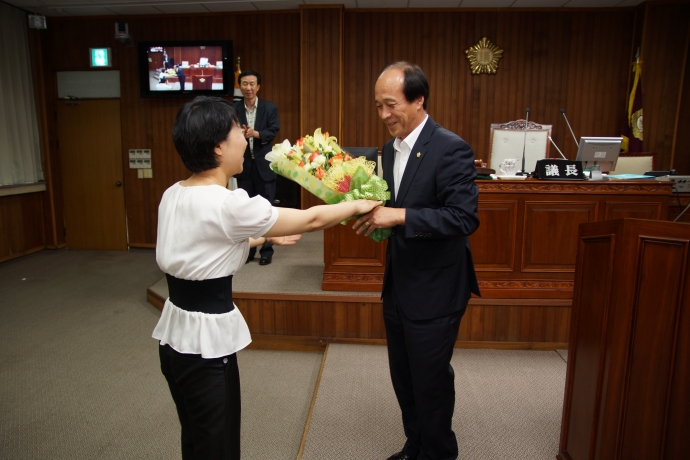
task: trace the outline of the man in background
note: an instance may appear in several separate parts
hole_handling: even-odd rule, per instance
[[[164,69],[166,70],[172,68],[173,68],[173,59],[168,55],[166,51],[164,51],[163,58]]]
[[[235,102],[234,106],[239,116],[244,134],[248,141],[244,156],[243,172],[235,176],[239,187],[246,190],[250,197],[260,195],[273,204],[275,200],[277,175],[270,169],[269,162],[265,160],[265,155],[272,150],[272,143],[280,128],[280,124],[277,105],[265,100],[259,100],[257,94],[261,85],[261,77],[259,73],[253,70],[245,70],[239,74],[238,80],[243,97],[242,101]],[[265,243],[260,250],[260,265],[267,265],[271,263],[274,251],[271,243]],[[251,248],[246,263],[254,260],[257,248]]]
[[[176,64],[174,66],[174,70],[179,81],[180,87],[180,91],[184,91],[185,87],[185,81],[186,77],[184,73],[182,68]]]
[[[461,320],[472,292],[479,294],[468,238],[480,226],[477,214],[478,190],[474,182],[476,173],[473,150],[464,140],[434,122],[426,112],[429,93],[428,81],[419,66],[398,62],[385,68],[378,78],[375,87],[375,102],[380,116],[393,138],[385,144],[382,153],[383,176],[391,191],[391,201],[358,219],[353,226],[359,234],[370,234],[375,228],[393,228],[388,244],[382,294],[391,380],[401,410],[406,442],[401,451],[391,456],[388,460],[448,460],[458,458],[458,446],[452,423],[455,401],[454,372],[450,363]]]

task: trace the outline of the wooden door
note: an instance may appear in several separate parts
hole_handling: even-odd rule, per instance
[[[67,245],[68,249],[127,251],[127,242],[121,141],[120,102],[117,98],[98,100],[83,100],[77,105],[70,105],[63,101],[58,101],[58,121],[64,197],[64,214]]]

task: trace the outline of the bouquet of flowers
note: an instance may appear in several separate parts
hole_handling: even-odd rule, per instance
[[[373,173],[376,166],[375,162],[367,160],[363,157],[352,157],[337,144],[337,139],[318,128],[312,136],[307,135],[299,139],[293,145],[287,140],[280,144],[276,144],[266,158],[270,163],[271,169],[278,174],[294,181],[311,193],[322,199],[328,204],[363,199],[375,200],[384,202],[390,199],[387,183]],[[369,236],[378,242],[390,236],[391,229],[377,229]]]

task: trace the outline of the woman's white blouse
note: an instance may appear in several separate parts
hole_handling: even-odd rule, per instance
[[[166,190],[159,206],[156,258],[161,270],[177,278],[189,280],[204,280],[234,275],[245,263],[249,250],[249,237],[260,238],[275,224],[279,212],[260,196],[249,198],[245,190],[239,189],[232,191],[218,185],[184,187],[178,183]],[[210,314],[186,311],[174,305],[168,297],[165,303],[161,317],[152,335],[163,345],[167,344],[180,353],[199,354],[205,358],[217,358],[237,352],[247,346],[252,341],[247,325],[238,308],[223,314]]]

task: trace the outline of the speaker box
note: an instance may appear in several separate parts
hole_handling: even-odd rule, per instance
[[[29,15],[28,18],[29,23],[29,27],[33,29],[47,29],[47,25],[45,16],[39,15]]]

